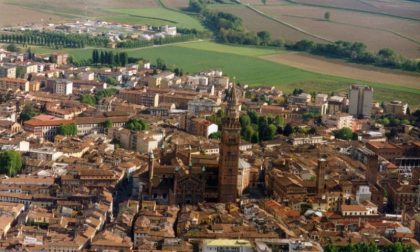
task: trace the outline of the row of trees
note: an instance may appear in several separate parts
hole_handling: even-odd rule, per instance
[[[106,47],[108,43],[108,39],[105,37],[92,36],[85,34],[74,34],[62,33],[58,32],[36,31],[26,31],[19,33],[6,33],[0,34],[0,42],[7,43],[11,43],[33,45],[45,46],[52,47],[75,48],[82,48],[86,46]]]
[[[352,129],[345,127],[341,129],[334,132],[334,134],[335,138],[345,140],[356,140],[358,139],[358,135],[352,131]]]
[[[77,126],[74,124],[70,124],[64,125],[66,124],[61,124],[58,129],[58,133],[61,135],[68,136],[76,136],[77,134]]]
[[[280,116],[274,116],[276,117],[257,115],[259,114],[255,111],[250,110],[240,116],[241,130],[241,136],[243,139],[253,143],[258,143],[261,141],[265,141],[274,139],[277,136],[281,134],[285,136],[289,136],[294,133],[307,134],[316,134],[315,129],[311,127],[295,127],[289,123],[285,124],[284,118]],[[219,110],[217,113],[207,118],[214,123],[218,124],[219,128],[222,129],[222,120],[225,115],[223,110]],[[220,138],[220,131],[211,135],[210,138]]]
[[[104,51],[96,49],[95,48],[92,52],[92,63],[97,65],[98,64],[112,66],[124,66],[128,64],[128,54],[125,52],[117,52],[115,53],[111,51]]]
[[[260,141],[272,140],[282,129],[284,125],[284,118],[279,116],[273,117],[260,116],[254,111],[248,111],[247,114],[243,114],[240,118],[241,128],[241,134],[242,138],[253,143],[256,143]]]
[[[21,156],[19,152],[12,150],[7,150],[9,151],[4,151],[0,152],[0,172],[1,174],[5,174],[9,176],[14,176],[20,172],[22,168],[22,164],[23,165]]]
[[[412,246],[400,243],[401,242],[396,242],[390,245],[387,245],[379,249],[377,245],[372,243],[369,244],[365,243],[349,244],[343,247],[337,247],[333,245],[327,245],[324,250],[326,252],[380,252],[378,251],[387,252],[414,252],[415,250]]]
[[[141,131],[149,129],[149,124],[147,122],[140,119],[130,119],[126,124],[124,127],[131,130],[137,131]]]
[[[96,92],[95,95],[81,95],[80,97],[80,101],[85,104],[91,105],[93,106],[103,99],[103,98],[112,96],[117,93],[118,90],[113,88],[108,88],[110,89],[107,89],[99,91]]]
[[[333,43],[323,44],[325,43],[318,43],[308,40],[302,40],[295,43],[290,43],[283,45],[286,49],[309,52],[308,53],[329,57],[338,58],[347,60],[351,62],[363,64],[369,64],[381,67],[399,69],[407,71],[420,71],[420,63],[415,60],[408,59],[395,53],[392,49],[386,48],[380,49],[377,53],[373,53],[367,50],[367,46],[360,42],[337,41]]]

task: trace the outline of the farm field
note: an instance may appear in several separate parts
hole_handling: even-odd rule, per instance
[[[162,2],[166,7],[176,9],[180,9],[180,10],[188,7],[189,5],[189,0],[162,0]]]
[[[303,39],[314,40],[312,41],[323,42],[315,37],[307,35],[301,32],[291,28],[287,26],[265,17],[244,6],[239,5],[219,6],[214,6],[211,8],[221,11],[230,13],[235,15],[241,18],[244,25],[247,30],[254,32],[258,32],[264,30],[269,31],[273,38],[281,38],[287,41],[295,41]]]
[[[153,25],[157,26],[162,25],[174,25],[178,27],[194,29],[200,30],[204,30],[204,28],[198,20],[186,14],[162,8],[141,8],[137,9],[108,9],[111,15],[107,15],[106,19],[110,21],[116,21],[124,23]]]
[[[322,40],[327,41],[347,40],[348,41],[359,41],[365,43],[372,52],[382,48],[392,48],[399,54],[413,58],[420,58],[420,20],[415,20],[390,16],[378,13],[376,14],[350,10],[311,6],[307,6],[283,0],[273,1],[269,1],[264,6],[261,1],[253,0],[244,0],[244,4],[250,4],[256,11],[246,7],[245,5],[231,5],[227,7],[218,8],[218,10],[229,12],[242,18],[244,26],[248,30],[256,32],[263,30],[269,31],[274,38],[280,38],[286,40],[295,41],[303,39],[309,39],[319,41],[313,37],[318,37]],[[332,3],[342,3],[348,1],[332,0],[320,1],[325,5],[330,2],[332,6],[336,6]],[[415,10],[420,10],[420,3],[409,3],[410,7]],[[330,12],[330,21],[324,21],[324,15],[326,12]],[[258,11],[260,11],[269,17],[261,15]],[[359,5],[365,3],[358,0]],[[278,22],[269,18],[270,17],[275,18]],[[289,24],[292,28],[283,24]],[[305,33],[298,30],[302,30],[311,35]]]
[[[334,8],[341,9],[355,10],[365,12],[371,12],[381,14],[393,15],[407,18],[420,19],[420,14],[419,3],[414,2],[410,1],[400,0],[348,0],[344,1],[336,0],[290,0],[290,2],[295,2],[295,3],[311,5],[320,6],[325,6]]]
[[[344,63],[340,60],[329,59],[297,52],[289,52],[287,53],[263,56],[263,58],[271,61],[314,72],[362,80],[374,82],[382,82],[388,84],[401,86],[415,88],[420,90],[420,74],[408,73],[401,73],[394,71],[385,70],[381,68],[360,65],[356,64]]]
[[[272,85],[277,86],[285,92],[290,92],[297,87],[305,89],[309,91],[324,92],[329,92],[333,91],[338,92],[346,90],[350,84],[357,82],[361,82],[372,85],[375,89],[375,99],[380,100],[385,100],[402,99],[408,102],[413,107],[420,107],[420,102],[418,98],[420,94],[420,89],[402,85],[398,82],[392,84],[385,84],[380,82],[366,81],[354,77],[348,78],[333,76],[333,73],[319,73],[303,69],[303,66],[297,67],[290,66],[265,59],[269,55],[282,55],[288,52],[280,52],[270,49],[240,47],[217,44],[206,41],[201,42],[192,42],[170,45],[137,49],[126,49],[130,57],[144,58],[154,63],[157,58],[162,58],[170,68],[178,67],[183,69],[185,73],[192,73],[214,69],[219,69],[230,76],[236,76],[238,81],[241,83],[252,85]],[[66,51],[70,53],[76,61],[90,58],[93,49],[67,49]],[[50,53],[49,49],[39,48],[35,48],[35,52],[41,50],[42,53]]]
[[[365,13],[359,13],[337,10],[332,11],[324,8],[301,6],[262,6],[258,8],[265,13],[271,16],[279,19],[317,35],[332,41],[342,40],[351,41],[359,41],[365,43],[372,50],[376,51],[382,48],[390,47],[407,57],[415,57],[420,58],[420,22],[413,21],[374,15]],[[323,16],[328,10],[331,15],[330,21],[324,21]]]
[[[33,23],[56,22],[65,19],[61,16],[50,14],[43,13],[35,10],[24,8],[14,5],[7,4],[0,1],[0,8],[1,12],[0,19],[0,26],[12,26],[22,24]],[[15,13],[20,13],[20,15],[15,15]]]
[[[0,0],[0,7],[1,11],[0,20],[0,26],[9,25],[16,25],[20,23],[44,23],[55,22],[78,18],[91,18],[106,15],[106,9],[119,8],[154,8],[159,7],[158,3],[154,0],[143,0],[139,1],[135,0],[75,0],[70,1],[66,0],[41,0],[37,1],[29,0]],[[15,14],[19,12],[19,16]]]

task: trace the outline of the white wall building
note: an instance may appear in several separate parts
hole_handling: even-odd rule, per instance
[[[352,128],[353,118],[351,115],[344,113],[335,113],[337,114],[328,115],[324,115],[322,118],[322,123],[328,127],[336,128],[337,129],[341,129],[345,127],[350,128]]]
[[[57,80],[54,84],[53,88],[53,92],[60,95],[71,95],[73,90],[73,82],[68,80],[64,80],[64,79],[62,80]]]

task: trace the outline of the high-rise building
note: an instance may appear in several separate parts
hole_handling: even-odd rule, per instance
[[[350,87],[349,94],[349,113],[355,117],[368,118],[370,117],[372,112],[373,96],[373,88],[368,86],[360,85],[353,85]]]
[[[219,202],[233,202],[236,200],[238,193],[238,178],[239,156],[240,152],[239,148],[240,142],[240,130],[241,128],[239,118],[240,114],[239,109],[239,102],[235,85],[234,83],[227,97],[228,104],[226,110],[225,117],[223,120],[223,127],[222,131],[219,155],[219,171],[218,175],[219,187]]]

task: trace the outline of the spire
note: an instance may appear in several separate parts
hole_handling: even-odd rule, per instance
[[[237,96],[236,83],[236,77],[233,77],[233,81],[231,90],[231,94],[230,101],[232,105],[238,105],[239,101],[239,100]]]

